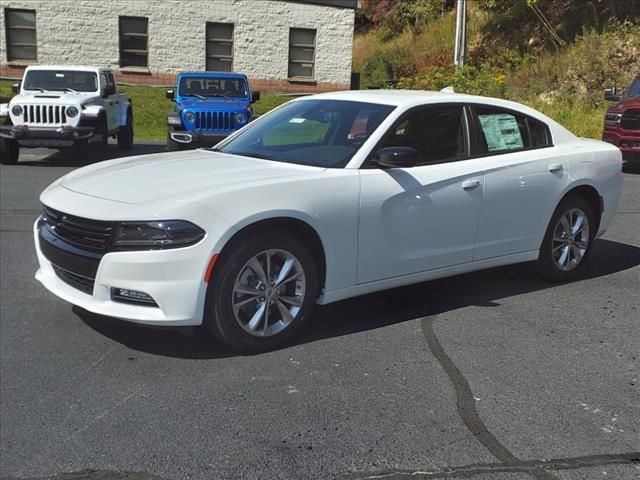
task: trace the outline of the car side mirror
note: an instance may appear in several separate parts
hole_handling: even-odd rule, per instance
[[[252,103],[256,102],[260,100],[260,92],[258,91],[253,91],[251,95],[251,103]]]
[[[173,101],[174,99],[175,101],[175,92],[173,89],[170,89],[166,90],[166,98]]]
[[[21,86],[21,82],[17,82],[17,83],[12,84],[12,92],[16,94],[18,94],[20,90]]]
[[[376,152],[375,160],[378,165],[384,168],[407,168],[416,166],[418,162],[419,154],[416,149],[409,147],[385,147]]]
[[[604,90],[604,96],[605,100],[610,101],[616,101],[614,102],[620,101],[621,97],[621,96],[618,92],[616,87],[611,87]]]

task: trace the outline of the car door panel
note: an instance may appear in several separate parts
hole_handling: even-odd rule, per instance
[[[478,220],[483,197],[483,176],[472,159],[456,162],[421,166],[403,169],[377,170],[362,170],[361,175],[361,212],[358,241],[358,265],[357,282],[363,283],[460,264],[472,261]]]

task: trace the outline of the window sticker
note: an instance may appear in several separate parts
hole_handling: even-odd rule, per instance
[[[296,124],[300,124],[305,122],[305,118],[295,117],[290,120],[289,119],[289,123]]]
[[[479,120],[487,143],[488,151],[510,150],[524,148],[523,140],[515,116],[508,114],[491,114],[489,115],[478,115]]]

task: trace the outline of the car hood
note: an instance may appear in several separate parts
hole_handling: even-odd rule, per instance
[[[66,175],[61,182],[61,187],[77,193],[121,203],[134,204],[172,200],[178,201],[190,197],[249,187],[258,184],[276,181],[298,175],[316,174],[325,170],[321,168],[291,164],[203,150],[196,150],[187,152],[152,154],[105,162],[78,169]]]
[[[19,104],[28,104],[67,105],[71,104],[78,105],[99,97],[93,92],[82,93],[82,92],[75,93],[69,92],[55,92],[37,92],[25,94],[20,94],[13,97],[10,102],[12,105]]]
[[[248,99],[234,99],[230,100],[222,98],[212,98],[214,99],[202,100],[189,100],[180,102],[178,106],[182,109],[205,110],[210,109],[212,110],[229,109],[245,108],[249,103]]]
[[[610,107],[607,111],[609,113],[618,113],[630,108],[636,108],[640,107],[640,96],[630,97],[624,98],[614,105]]]

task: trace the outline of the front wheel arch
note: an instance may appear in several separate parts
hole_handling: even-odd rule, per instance
[[[318,296],[322,293],[326,280],[326,269],[327,263],[325,249],[320,236],[316,230],[308,223],[302,220],[291,217],[274,217],[261,220],[248,224],[236,232],[226,241],[219,254],[219,258],[227,253],[232,249],[233,245],[247,237],[251,237],[275,230],[290,233],[296,238],[300,239],[310,249],[316,263],[318,274]],[[215,268],[213,274],[215,277]]]

